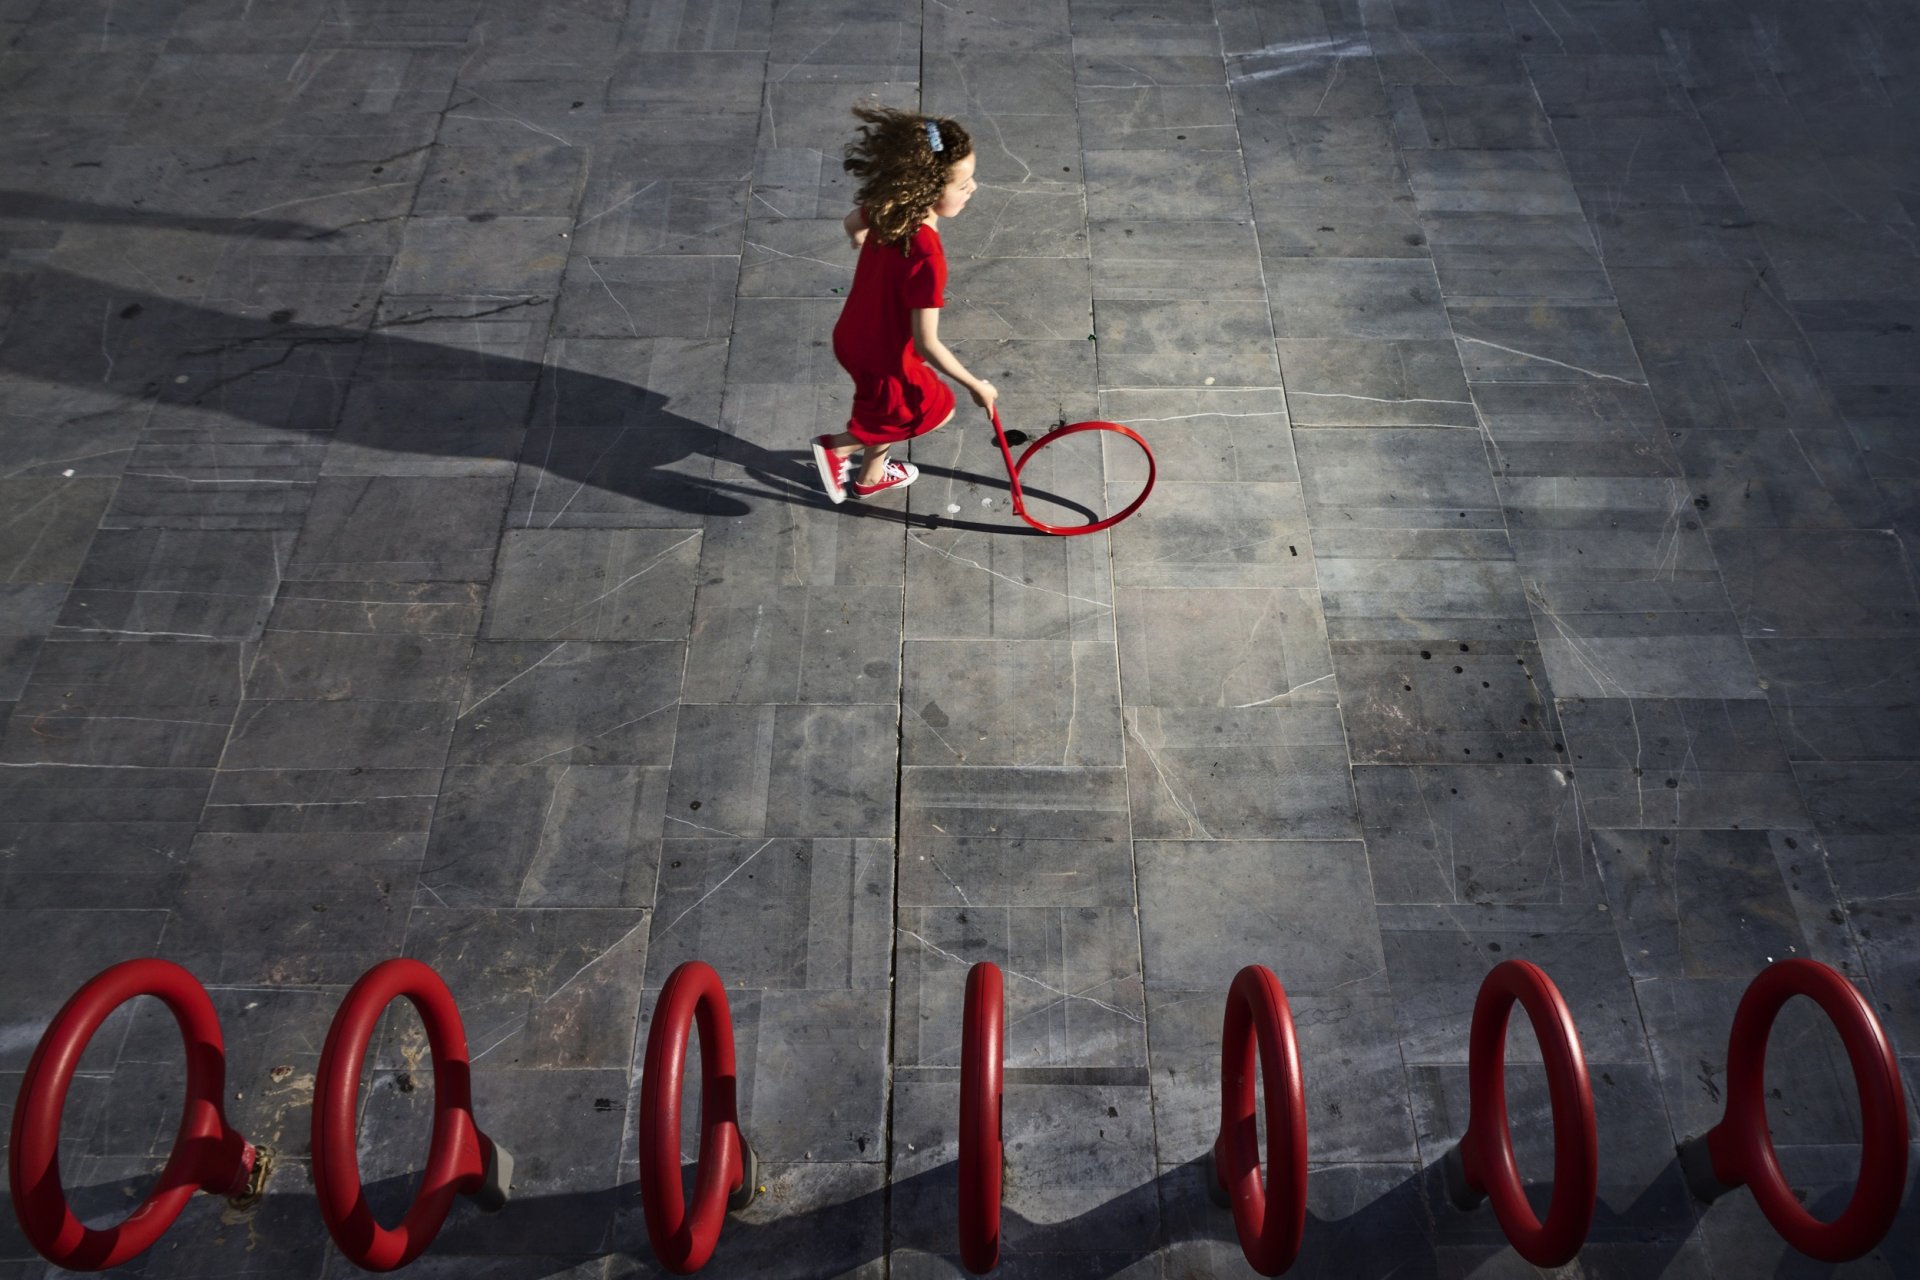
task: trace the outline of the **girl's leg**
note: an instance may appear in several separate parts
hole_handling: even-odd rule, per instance
[[[879,444],[866,447],[861,467],[855,477],[855,482],[864,485],[877,484],[881,478],[890,444]]]

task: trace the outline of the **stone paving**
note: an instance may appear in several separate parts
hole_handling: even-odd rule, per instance
[[[665,975],[697,956],[730,984],[746,1122],[768,1191],[722,1241],[712,1275],[953,1275],[958,1026],[966,966],[992,959],[1008,980],[1006,1276],[1249,1275],[1199,1179],[1214,1124],[1219,1012],[1236,969],[1266,963],[1289,990],[1304,1048],[1314,1170],[1304,1276],[1529,1275],[1490,1218],[1446,1206],[1433,1167],[1464,1126],[1466,1024],[1479,977],[1506,957],[1542,963],[1567,994],[1592,1066],[1601,1138],[1601,1208],[1573,1276],[1894,1276],[1920,1269],[1914,1212],[1872,1258],[1836,1270],[1787,1252],[1743,1193],[1701,1209],[1682,1190],[1672,1146],[1718,1117],[1726,1032],[1741,986],[1772,958],[1813,956],[1856,978],[1908,1054],[1920,1054],[1920,675],[1914,557],[1920,542],[1919,10],[1898,0],[551,0],[0,0],[0,401],[0,1000],[5,1100],[58,1002],[108,962],[159,954],[208,983],[227,1030],[232,1118],[278,1157],[264,1202],[243,1213],[203,1197],[128,1275],[343,1277],[308,1186],[308,1104],[324,1030],[346,985],[388,955],[436,965],[463,1004],[481,1123],[518,1157],[517,1201],[498,1218],[460,1206],[415,1275],[506,1280],[653,1275],[634,1189],[638,1055]],[[803,442],[844,422],[849,388],[826,342],[851,273],[839,152],[862,94],[959,118],[976,139],[980,194],[941,230],[953,266],[942,336],[1002,390],[1009,427],[1108,417],[1145,433],[1161,468],[1150,504],[1109,535],[1051,540],[1021,526],[978,412],[913,445],[922,483],[892,500],[833,508],[817,493]],[[126,1211],[169,1147],[181,1071],[170,1021],[141,1001],[98,1036],[65,1113],[66,1183],[96,1220]],[[1860,1125],[1843,1052],[1819,1019],[1790,1009],[1773,1041],[1774,1127],[1784,1163],[1821,1213],[1845,1203]],[[424,1149],[431,1086],[418,1022],[392,1014],[370,1067],[362,1161],[380,1211],[398,1213]],[[1032,469],[1040,512],[1101,510],[1138,492],[1139,457],[1078,436]],[[1512,1090],[1524,1170],[1547,1177],[1547,1106],[1531,1038],[1517,1030]],[[49,1275],[8,1221],[0,1278]]]

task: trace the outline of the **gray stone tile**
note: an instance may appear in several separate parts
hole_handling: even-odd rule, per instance
[[[666,779],[665,767],[559,764],[536,766],[451,766],[442,783],[415,899],[422,905],[454,907],[559,907],[646,906],[652,903],[658,864]]]
[[[1594,831],[1594,848],[1630,972],[1637,978],[1750,978],[1773,960],[1798,954],[1856,974],[1863,972],[1819,848],[1806,831]]]
[[[1158,1207],[1151,1195],[1153,1172],[1153,1120],[1145,1085],[1037,1084],[1009,1086],[1004,1093],[1002,1126],[1008,1160],[1001,1221],[1003,1255],[1010,1271],[1022,1253],[1034,1259],[1033,1274],[1083,1274],[1077,1255],[1088,1255],[1084,1274],[1115,1274],[1106,1251],[1134,1259],[1151,1253],[1158,1234]],[[897,1087],[893,1126],[894,1248],[940,1255],[956,1251],[953,1211],[959,1085],[955,1083],[903,1083]],[[951,1264],[935,1265],[933,1258],[914,1258],[914,1275],[951,1275]]]
[[[1656,338],[1718,338],[1736,334],[1750,334],[1756,339],[1782,339],[1794,336],[1794,321],[1767,280],[1750,264],[1723,267],[1675,266],[1640,267],[1609,264],[1609,277],[1618,296],[1620,308],[1635,334]]]
[[[740,260],[734,257],[681,255],[625,258],[601,258],[578,254],[568,260],[566,279],[560,283],[554,334],[566,338],[599,337],[650,338],[655,337],[718,338],[729,330],[736,284],[744,284]]]
[[[1309,520],[1313,525],[1344,524],[1369,528],[1490,528],[1502,524],[1502,512],[1488,466],[1488,453],[1481,433],[1470,429],[1443,430],[1351,427],[1334,430],[1295,429],[1294,442],[1300,461]]]
[[[1208,150],[1114,149],[1091,147],[1085,154],[1087,214],[1090,220],[1247,219],[1251,213],[1244,174],[1238,158],[1230,152]]]
[[[730,840],[676,836],[664,840],[648,951],[647,986],[657,989],[679,964],[699,958],[715,966],[730,990],[883,992],[888,986],[894,858],[890,841],[782,838]],[[869,1008],[855,1003],[849,1011]]]
[[[112,527],[226,530],[298,530],[311,502],[327,449],[326,442],[265,425],[215,431],[192,427],[152,427],[137,447],[104,522]]]
[[[1229,840],[1203,842],[1145,840],[1135,848],[1147,986],[1157,999],[1162,991],[1216,991],[1222,1000],[1234,974],[1247,964],[1263,964],[1273,970],[1292,995],[1329,996],[1338,989],[1352,999],[1378,993],[1384,969],[1364,847],[1359,841]],[[1298,886],[1310,883],[1342,886],[1307,910]]]
[[[219,532],[149,529],[101,530],[95,537],[52,632],[60,639],[159,638],[244,641],[258,639],[278,583],[277,570],[294,544],[289,532]]]
[[[175,644],[149,639],[135,642],[93,641],[48,644],[41,651],[12,716],[0,732],[0,759],[19,766],[40,766],[46,763],[181,768],[217,765],[239,702],[240,646],[234,643]]]
[[[1447,307],[1469,382],[1578,382],[1587,379],[1636,385],[1641,382],[1640,367],[1622,315],[1611,306],[1522,307],[1508,304],[1462,303]]]
[[[1328,178],[1275,179],[1258,176],[1258,169],[1251,185],[1251,200],[1257,222],[1263,259],[1338,258],[1425,260],[1429,255],[1427,236],[1419,218],[1415,198],[1402,180],[1336,182]]]
[[[445,702],[457,699],[466,682],[465,671],[474,645],[470,635],[398,634],[354,634],[273,628],[264,634],[249,666],[246,690],[250,700],[334,701],[350,697],[374,700]]]
[[[522,296],[457,292],[387,293],[382,297],[373,332],[367,339],[355,375],[371,379],[524,383],[536,373],[552,320],[554,286],[536,294]]]
[[[482,221],[462,216],[410,218],[391,282],[393,292],[416,295],[475,293],[502,295],[553,294],[560,286],[571,219],[563,217],[500,217]]]
[[[685,638],[689,624],[700,537],[698,529],[583,529],[509,530],[499,537],[500,572],[490,599],[483,636],[490,640],[662,641]]]
[[[1118,592],[1122,704],[1131,707],[1212,707],[1216,708],[1289,707],[1335,702],[1331,662],[1316,594],[1299,590],[1128,589]]]
[[[7,433],[0,445],[0,466],[8,478],[61,476],[69,470],[77,475],[110,476],[121,474],[152,412],[152,405],[111,392],[87,387],[9,379],[5,383]]]
[[[241,708],[220,762],[225,769],[437,769],[443,765],[457,707],[452,703],[355,701],[279,701],[250,703]]]
[[[1750,1195],[1729,1196],[1701,1216],[1701,1238],[1719,1273],[1788,1273],[1809,1265],[1768,1224]],[[1859,1165],[1857,1148],[1848,1142],[1836,1146],[1824,1141],[1806,1144],[1779,1144],[1779,1157],[1798,1199],[1803,1196],[1808,1213],[1828,1222],[1843,1212],[1852,1196]],[[1898,1214],[1888,1235],[1861,1259],[1846,1266],[1862,1276],[1898,1276],[1920,1261],[1920,1241],[1916,1241],[1908,1214]],[[1912,1185],[1914,1163],[1910,1158],[1907,1175],[1908,1185]]]
[[[1582,209],[1562,158],[1550,151],[1488,151],[1444,150],[1406,153],[1404,159],[1421,214],[1461,212],[1497,212],[1511,214],[1580,214]]]
[[[1425,1276],[1436,1275],[1430,1212],[1423,1203],[1425,1172],[1413,1164],[1315,1163],[1309,1165],[1307,1225],[1297,1266],[1303,1274],[1364,1276],[1376,1280],[1401,1272]],[[1160,1177],[1161,1205],[1168,1238],[1162,1256],[1168,1269],[1183,1268],[1198,1274],[1225,1274],[1245,1266],[1231,1214],[1210,1202],[1200,1165],[1163,1166]]]
[[[1076,84],[1071,57],[1066,49],[1045,47],[976,49],[970,39],[965,50],[944,46],[929,49],[923,54],[922,91],[930,101],[929,110],[959,117],[975,139],[976,148],[989,151],[1001,116],[1073,115],[1076,108]],[[966,24],[970,38],[981,24]],[[1043,20],[1041,13],[1031,13],[1030,20]]]
[[[1288,1002],[1299,1046],[1307,1098],[1310,1159],[1345,1164],[1415,1157],[1414,1131],[1408,1105],[1406,1078],[1391,1003],[1384,992],[1301,995],[1289,992]],[[1157,1145],[1162,1157],[1199,1161],[1212,1146],[1220,1126],[1220,1036],[1229,979],[1218,990],[1155,991],[1149,1003]]]
[[[1145,1072],[1147,1046],[1138,929],[1133,908],[1133,867],[1124,850],[1093,841],[950,838],[931,836],[913,841],[901,860],[896,931],[896,1059],[920,1078],[939,1078],[932,1069],[959,1070],[966,975],[977,962],[990,961],[1003,971],[1006,1019],[1004,1060],[1015,1080],[1069,1084],[1089,1072]]]
[[[1638,269],[1661,267],[1695,267],[1707,264],[1726,271],[1764,258],[1765,248],[1754,230],[1752,216],[1731,195],[1688,175],[1675,182],[1639,180],[1629,184],[1598,180],[1582,165],[1575,173],[1594,239],[1609,266]],[[1647,121],[1649,142],[1663,122]]]
[[[350,984],[368,967],[369,957],[397,955],[406,927],[406,909],[425,840],[416,833],[369,838],[360,832],[303,835],[204,834],[194,841],[187,874],[158,954],[189,969],[205,983],[279,985]]]
[[[1227,52],[1227,67],[1235,98],[1235,108],[1244,125],[1267,116],[1372,117],[1388,111],[1388,101],[1368,43],[1358,29],[1331,33],[1322,25],[1319,31],[1277,32],[1261,47]],[[1319,24],[1308,18],[1308,27]]]
[[[900,685],[897,640],[900,600],[897,588],[734,588],[702,587],[696,603],[687,653],[685,698],[694,703],[891,703]]]
[[[1450,335],[1447,312],[1441,305],[1440,289],[1431,264],[1417,260],[1283,259],[1268,263],[1266,273],[1275,333],[1280,338],[1443,339]]]
[[[679,702],[686,649],[679,643],[560,642],[554,645],[510,641],[478,643],[468,664],[448,763],[464,765],[544,764],[667,765],[672,756],[674,711]]]
[[[738,299],[735,304],[730,360],[739,368],[752,370],[754,380],[762,383],[839,385],[848,377],[832,355],[831,334],[841,311],[842,301],[838,297],[823,299]]]
[[[1290,417],[1295,427],[1340,426],[1475,426],[1476,418],[1455,345],[1448,339],[1408,340],[1284,339],[1278,345]]]
[[[5,567],[5,584],[47,583],[71,583],[80,571],[95,527],[113,499],[118,480],[108,477],[0,478],[0,506],[12,513],[4,525],[0,525],[0,565]]]
[[[766,218],[767,209],[756,206],[746,225],[737,289],[741,296],[782,297],[826,297],[846,294],[852,280],[857,257],[848,245],[838,217],[825,216],[838,210],[821,210],[821,216],[812,218]]]
[[[568,240],[575,253],[597,257],[622,258],[662,255],[737,252],[749,205],[746,182],[717,178],[706,180],[694,173],[670,177],[640,170],[645,151],[618,141],[593,147],[577,222]],[[783,216],[814,216],[813,208],[792,208],[778,193],[761,191],[757,180],[754,190]],[[755,207],[763,214],[769,210],[756,202]],[[814,153],[816,175],[821,157]]]
[[[1682,468],[1661,410],[1646,388],[1601,381],[1560,383],[1476,382],[1470,392],[1491,446],[1495,468],[1501,476],[1672,476]]]
[[[1571,764],[1577,769],[1584,815],[1595,827],[1805,827],[1808,814],[1770,713],[1757,699],[1570,699],[1559,704]]]
[[[1679,477],[1557,477],[1508,479],[1500,485],[1516,560],[1528,578],[1559,583],[1569,582],[1666,580],[1677,584],[1710,581],[1715,571],[1713,554],[1700,524],[1697,498]]]
[[[1517,630],[1516,624],[1530,625],[1521,581],[1504,530],[1357,530],[1323,528],[1314,530],[1316,565],[1331,639],[1447,639],[1459,631],[1466,619],[1488,639],[1529,634]]]
[[[0,1052],[0,1062],[8,1072],[24,1072],[42,1035],[63,1001],[103,969],[132,955],[154,954],[169,916],[163,910],[92,910],[80,908],[7,909],[4,913],[9,937],[33,937],[35,946],[10,948],[9,955],[19,979],[0,993],[0,1005],[9,1026],[21,1029]],[[112,1071],[131,1022],[132,1010],[110,1014],[79,1061],[83,1073]],[[101,948],[99,939],[117,935],[117,946]]]
[[[204,832],[262,834],[302,834],[328,832],[401,833],[429,830],[442,780],[438,765],[420,768],[282,769],[230,769],[215,773],[199,828]]]
[[[1487,970],[1508,959],[1526,959],[1547,973],[1567,1003],[1589,1062],[1644,1063],[1648,1054],[1632,983],[1616,947],[1609,915],[1591,905],[1530,905],[1384,906],[1378,908],[1385,965],[1407,1064],[1465,1064],[1472,1007]],[[1516,1011],[1509,1023],[1507,1058],[1510,1063],[1538,1062],[1538,1048],[1523,1011]]]
[[[305,524],[283,573],[288,580],[341,582],[487,581],[493,574],[493,546],[508,497],[507,478],[341,477],[320,479]]]
[[[1584,904],[1599,901],[1601,886],[1588,853],[1584,815],[1565,768],[1543,762],[1531,768],[1507,764],[1368,767],[1355,769],[1355,785],[1365,826],[1377,900],[1383,903],[1540,904]]]
[[[1920,598],[1916,597],[1912,573],[1892,536],[1882,531],[1735,529],[1714,530],[1711,538],[1742,633],[1757,638],[1789,637],[1860,638],[1907,635],[1920,628]]]
[[[423,380],[387,383],[358,382],[350,389],[334,439],[329,444],[321,474],[331,476],[486,476],[510,474],[522,447],[533,390],[532,383],[517,383]]]
[[[669,118],[680,115],[707,115],[722,111],[758,112],[766,57],[747,48],[736,50],[710,49],[645,50],[622,53],[607,84],[608,105],[637,109],[651,118]]]
[[[716,1258],[760,1276],[799,1277],[819,1272],[861,1280],[876,1280],[887,1273],[884,1239],[886,1186],[884,1168],[871,1163],[810,1161],[786,1164],[760,1163],[762,1192],[746,1210],[731,1216]],[[622,1200],[614,1237],[618,1252],[605,1260],[607,1278],[660,1277],[670,1274],[660,1266],[647,1242],[641,1207],[636,1197]],[[638,1165],[623,1159],[622,1187],[635,1186]],[[570,1280],[573,1273],[558,1273]]]
[[[1520,76],[1502,77],[1498,84],[1397,82],[1389,62],[1387,72],[1396,136],[1400,146],[1409,151],[1444,149],[1481,150],[1537,150],[1551,147],[1555,138],[1532,87]]]
[[[927,482],[908,495],[915,512],[930,515],[935,527],[907,532],[906,546],[904,635],[914,639],[1025,639],[1110,641],[1112,637],[1111,569],[1104,538],[1012,537],[1005,464],[989,429],[951,429],[915,441],[912,453]],[[1088,521],[1088,511],[1106,514],[1100,439],[1089,432],[1046,447],[1021,473],[1030,517],[1071,527]],[[1002,403],[1001,424],[1012,432],[1016,421],[1030,423],[1027,434],[1036,437],[1056,424]]]
[[[1442,295],[1449,301],[1528,298],[1561,303],[1601,303],[1615,301],[1614,287],[1596,252],[1588,247],[1545,248],[1498,245],[1435,245],[1434,260]]]
[[[687,705],[681,708],[666,813],[668,835],[690,836],[698,830],[739,838],[763,836],[851,837],[888,835],[894,810],[897,775],[893,753],[870,746],[897,740],[899,710],[890,703],[852,706]]]
[[[1315,558],[1297,485],[1290,483],[1241,483],[1228,487],[1204,482],[1168,481],[1157,484],[1154,499],[1112,533],[1115,586],[1120,587],[1306,588],[1314,586]],[[1137,490],[1126,491],[1128,501]]]
[[[1760,681],[1771,703],[1790,760],[1824,760],[1913,759],[1920,735],[1914,691],[1916,673],[1906,659],[1908,642],[1898,639],[1757,639],[1748,642]]]
[[[0,584],[0,697],[10,701],[17,699],[26,685],[38,652],[67,595],[67,588],[60,584]]]
[[[1238,138],[1233,101],[1225,83],[1181,85],[1160,83],[1130,85],[1081,82],[1074,87],[1080,108],[1080,129],[1083,148],[1090,152],[1130,149],[1192,151],[1237,149]]]
[[[1735,617],[1726,609],[1724,592],[1716,578],[1703,575],[1681,581],[1528,579],[1528,601],[1534,613],[1542,658],[1555,694],[1563,698],[1755,698],[1762,692],[1746,642],[1739,636]]]
[[[1100,766],[1121,764],[1117,657],[1114,647],[1108,643],[1046,640],[908,640],[902,656],[902,764],[1038,767]]]
[[[471,1060],[487,1072],[563,1068],[572,1071],[626,1068],[632,1053],[650,917],[646,910],[576,906],[567,910],[420,907],[409,915],[405,954],[434,968],[456,994],[468,1032]],[[382,1057],[385,1065],[403,1069],[425,1046],[423,1034],[388,1042]]]
[[[1262,113],[1241,119],[1240,141],[1250,181],[1256,189],[1277,184],[1318,183],[1330,179],[1339,184],[1379,184],[1385,186],[1404,184],[1405,176],[1390,116],[1356,116],[1286,115]]]
[[[1088,267],[1078,258],[966,259],[952,263],[940,328],[941,339],[1080,339],[1092,322],[1088,301]]]
[[[1556,720],[1550,705],[1551,693],[1535,675],[1542,665],[1540,651],[1531,641],[1496,634],[1468,639],[1446,638],[1341,639],[1332,645],[1332,669],[1337,675],[1350,755],[1356,764],[1447,764],[1558,763]],[[1493,629],[1469,625],[1461,634]]]
[[[1144,223],[1117,221],[1088,226],[1092,260],[1092,297],[1129,297],[1162,301],[1184,297],[1266,301],[1260,274],[1260,250],[1252,226],[1241,223]]]
[[[1085,199],[1077,184],[1057,187],[1049,180],[1042,184],[1036,175],[1035,184],[980,184],[966,209],[970,215],[944,222],[939,231],[950,262],[988,258],[1084,258],[1088,252]],[[819,199],[821,213],[838,212],[845,199],[830,205],[824,192]],[[1062,179],[1072,179],[1072,172],[1062,172]],[[1076,173],[1078,165],[1061,165]],[[760,195],[760,184],[756,181],[755,194]]]
[[[903,842],[925,837],[929,831],[952,836],[1000,836],[1010,839],[1072,838],[1116,842],[1129,839],[1127,773],[1119,768],[960,767],[920,766],[900,769],[900,827]]]
[[[1103,299],[1094,305],[1101,382],[1116,386],[1193,386],[1218,384],[1239,387],[1279,386],[1278,368],[1271,350],[1273,321],[1264,302],[1215,302]]]
[[[1102,390],[1098,410],[1104,418],[1132,427],[1150,441],[1157,473],[1168,480],[1184,476],[1238,482],[1289,482],[1298,480],[1285,402],[1268,389],[1126,389]],[[1106,474],[1115,486],[1145,484],[1146,462],[1134,445],[1118,438],[1106,441]]]
[[[40,801],[42,796],[23,797],[18,789],[8,790],[8,820],[0,824],[0,842],[8,851],[7,867],[0,879],[0,905],[8,909],[137,910],[172,900],[184,877],[183,866],[194,836],[200,797],[205,794],[205,772],[180,770],[180,774],[199,778],[199,784],[171,788],[149,803],[147,812],[120,818],[88,811],[21,812],[19,800]],[[132,806],[100,788],[57,792],[47,791],[64,799],[103,801],[122,811]]]
[[[1585,118],[1608,116],[1644,117],[1658,115],[1690,116],[1693,112],[1672,63],[1663,56],[1616,53],[1568,56],[1528,52],[1526,68],[1548,116],[1575,115]]]

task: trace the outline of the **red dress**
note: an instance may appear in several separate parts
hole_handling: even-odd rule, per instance
[[[848,432],[864,444],[890,444],[922,434],[944,423],[957,403],[951,389],[913,348],[911,311],[942,307],[947,270],[939,234],[925,224],[916,228],[907,254],[869,234],[864,241],[844,307],[833,332],[833,353],[855,382]]]

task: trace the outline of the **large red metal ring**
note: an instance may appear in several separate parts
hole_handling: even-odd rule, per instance
[[[970,1273],[985,1274],[998,1263],[1003,1175],[1002,1115],[1005,1019],[1003,978],[1000,969],[989,961],[972,965],[966,983],[962,1043],[958,1173],[958,1216],[961,1260]]]
[[[1110,528],[1134,514],[1145,502],[1151,493],[1158,475],[1153,456],[1142,436],[1122,424],[1098,420],[1084,421],[1060,426],[1028,444],[1017,459],[1013,456],[996,410],[988,410],[997,441],[1008,471],[1012,506],[1017,516],[1033,527],[1051,535],[1070,536],[1094,533]],[[1035,519],[1026,512],[1020,474],[1031,458],[1045,447],[1059,439],[1087,431],[1101,431],[1119,434],[1139,445],[1146,459],[1148,473],[1145,485],[1139,495],[1119,512],[1082,526],[1055,526]]]
[[[1239,971],[1231,985],[1224,1014],[1221,1061],[1221,1127],[1213,1148],[1213,1176],[1230,1200],[1237,1234],[1247,1262],[1261,1275],[1277,1276],[1291,1266],[1301,1246],[1306,1210],[1308,1145],[1304,1085],[1293,1021],[1284,989],[1270,969],[1252,964]],[[1263,1190],[1255,1114],[1256,1051],[1266,1103],[1268,1181]]]
[[[740,1130],[737,1113],[735,1053],[730,1013],[723,983],[714,969],[700,961],[687,961],[671,972],[656,1004],[644,1059],[639,1122],[640,1193],[650,1242],[662,1265],[675,1274],[688,1274],[705,1265],[714,1250],[727,1210],[744,1208],[754,1194],[755,1157]],[[685,1209],[680,1170],[680,1109],[688,1034],[697,1022],[701,1055],[701,1128],[694,1203],[690,1213]]]
[[[478,1128],[472,1116],[468,1049],[456,1003],[443,980],[427,965],[411,959],[390,959],[366,972],[349,992],[333,1019],[321,1056],[312,1115],[312,1174],[322,1215],[335,1243],[354,1264],[371,1271],[391,1271],[416,1259],[438,1234],[456,1194],[482,1196],[504,1156]],[[434,1112],[428,1160],[416,1197],[398,1228],[388,1229],[376,1221],[366,1201],[356,1156],[361,1068],[373,1033],[387,1005],[403,996],[414,1005],[426,1029],[434,1070]],[[496,1209],[504,1200],[503,1185],[482,1206]]]
[[[1835,1263],[1858,1258],[1876,1247],[1890,1228],[1905,1190],[1909,1135],[1907,1111],[1897,1057],[1868,1002],[1844,976],[1828,966],[1808,959],[1789,959],[1771,964],[1751,982],[1736,1011],[1728,1047],[1726,1112],[1705,1138],[1714,1176],[1728,1189],[1746,1184],[1768,1220],[1791,1247],[1814,1258]],[[1845,1210],[1831,1222],[1818,1220],[1801,1205],[1782,1175],[1769,1133],[1764,1096],[1765,1057],[1770,1030],[1782,1006],[1796,995],[1814,1000],[1831,1021],[1848,1052],[1861,1102],[1862,1156],[1855,1192]]]
[[[1469,1055],[1470,1116],[1466,1133],[1447,1159],[1455,1161],[1469,1191],[1490,1198],[1499,1224],[1518,1255],[1538,1267],[1556,1267],[1569,1261],[1583,1245],[1596,1207],[1598,1178],[1596,1122],[1588,1074],[1576,1027],[1559,990],[1539,967],[1523,960],[1508,960],[1495,967],[1482,982],[1472,1014]],[[1535,1217],[1525,1195],[1514,1154],[1506,1104],[1505,1051],[1509,1014],[1516,1001],[1526,1010],[1543,1055],[1554,1119],[1554,1188],[1545,1224]]]
[[[222,1114],[226,1059],[217,1015],[203,987],[183,967],[149,958],[121,962],[96,975],[66,1002],[41,1038],[23,1078],[12,1120],[9,1159],[11,1200],[25,1236],[37,1251],[60,1267],[76,1271],[101,1270],[124,1263],[155,1244],[197,1190],[235,1198],[246,1193],[257,1154]],[[86,1227],[72,1214],[63,1190],[58,1157],[60,1123],[71,1080],[89,1041],[113,1010],[142,994],[160,998],[179,1024],[186,1055],[186,1099],[172,1152],[154,1187],[136,1210],[118,1225],[99,1230]]]

